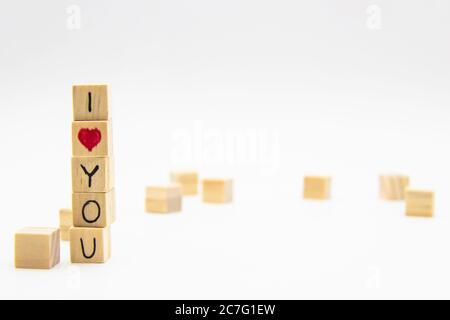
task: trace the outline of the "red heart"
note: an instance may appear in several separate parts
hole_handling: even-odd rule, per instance
[[[101,141],[101,132],[99,129],[95,128],[96,129],[80,129],[79,133],[78,134],[78,138],[82,145],[86,147],[89,151],[90,153]]]

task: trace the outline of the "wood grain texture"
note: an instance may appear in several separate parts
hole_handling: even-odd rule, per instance
[[[380,183],[380,198],[387,200],[403,200],[405,197],[405,190],[409,185],[409,177],[404,175],[380,175],[379,179]]]
[[[26,227],[16,232],[15,237],[15,268],[40,269],[50,269],[60,262],[60,231],[56,228],[42,228]]]
[[[172,184],[165,186],[151,186],[147,187],[146,192],[146,202],[145,204],[146,212],[151,213],[164,213],[177,212],[181,211],[182,207],[182,189],[181,185],[177,184]]]
[[[75,121],[90,121],[107,120],[110,118],[108,92],[108,88],[106,84],[92,84],[88,85],[74,85],[72,89],[73,103],[73,117]]]
[[[223,203],[228,203],[232,202],[233,198],[233,179],[216,179],[208,178],[202,180],[202,196],[203,202],[208,203],[214,203],[218,204]]]
[[[73,219],[73,226],[78,227],[86,227],[101,228],[106,227],[113,223],[115,218],[115,201],[114,188],[110,191],[105,193],[73,193],[72,197]]]
[[[111,254],[110,237],[110,228],[86,228],[72,227],[70,230],[70,243],[71,263],[104,263],[109,259]]]
[[[110,157],[74,157],[72,160],[72,191],[76,193],[91,192],[108,192],[114,188],[114,176],[113,171],[114,163],[114,159]]]
[[[430,191],[413,189],[407,188],[405,192],[406,215],[416,217],[433,217],[434,213],[434,192]]]
[[[75,157],[109,157],[113,155],[112,141],[111,132],[111,121],[73,121],[72,124],[72,155]],[[83,140],[80,139],[80,134],[83,130],[88,131],[87,135],[89,139],[87,140],[91,141],[90,135],[94,135],[94,132],[100,132],[99,140],[98,144],[93,145],[91,150],[90,148],[83,144]]]
[[[182,192],[183,196],[188,196],[197,195],[198,193],[198,186],[199,182],[198,179],[198,174],[195,172],[172,172],[170,175],[171,182],[180,184],[182,188]]]
[[[330,198],[331,188],[331,177],[327,176],[305,176],[304,178],[303,199],[321,200],[325,200]]]

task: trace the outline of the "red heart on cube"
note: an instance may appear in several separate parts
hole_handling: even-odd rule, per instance
[[[99,129],[95,128],[96,129],[90,129],[84,128],[80,130],[78,134],[78,138],[81,144],[89,150],[89,152],[93,152],[92,151],[101,141],[102,135],[101,137],[101,132]]]

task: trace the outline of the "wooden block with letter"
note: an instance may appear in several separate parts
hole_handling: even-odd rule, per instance
[[[109,259],[111,254],[110,239],[110,228],[86,228],[74,227],[70,229],[70,243],[71,263],[104,263]]]
[[[73,226],[78,227],[88,227],[101,228],[106,227],[113,223],[115,218],[115,204],[114,189],[104,193],[73,193],[72,197],[73,217]]]
[[[73,217],[72,210],[70,209],[62,209],[59,211],[60,223],[60,236],[62,241],[69,241],[69,230],[73,225]]]
[[[74,193],[83,192],[108,192],[114,187],[113,162],[113,158],[109,157],[74,157],[72,160],[72,189]]]
[[[404,175],[380,175],[380,198],[387,200],[403,200],[405,197],[405,190],[409,185],[409,177]]]
[[[107,85],[102,84],[92,85],[73,85],[73,117],[75,121],[88,121],[109,120],[110,116],[108,101],[108,90]]]
[[[38,228],[28,227],[20,230],[15,234],[15,268],[40,269],[50,269],[60,262],[60,233],[58,228]]]
[[[323,200],[329,199],[330,197],[331,181],[331,177],[327,176],[304,176],[304,186],[303,195],[304,199]]]
[[[172,182],[180,184],[182,188],[182,193],[184,196],[193,195],[197,195],[198,191],[198,174],[195,172],[172,172],[170,176]]]
[[[150,213],[163,213],[176,212],[181,211],[182,205],[182,187],[178,184],[174,184],[166,186],[153,186],[147,187],[146,192],[146,211]]]
[[[227,203],[232,202],[233,198],[233,179],[203,179],[202,186],[203,198],[203,202],[208,203]]]
[[[72,124],[72,148],[74,157],[103,157],[112,156],[113,152],[112,147],[111,126],[109,121],[74,121]]]
[[[407,216],[428,217],[432,217],[434,213],[434,192],[431,191],[419,190],[407,188],[405,192],[406,214]]]

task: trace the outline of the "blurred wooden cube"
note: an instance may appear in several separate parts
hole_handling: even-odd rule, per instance
[[[26,227],[16,232],[15,237],[15,268],[40,269],[50,269],[60,262],[60,233],[58,228],[44,228]]]
[[[409,177],[404,175],[380,175],[380,198],[387,200],[403,200],[405,197],[405,190],[409,185]]]
[[[430,191],[418,190],[407,188],[405,192],[406,212],[406,216],[427,217],[433,217],[434,213],[434,192]]]
[[[73,217],[72,210],[70,209],[62,209],[59,211],[60,223],[60,237],[62,241],[69,241],[69,231],[70,229],[73,225]]]
[[[146,211],[150,213],[165,213],[176,212],[181,211],[182,205],[182,189],[181,185],[177,184],[172,184],[165,186],[151,186],[147,187],[146,192]]]
[[[233,198],[233,179],[203,179],[202,185],[203,185],[202,189],[203,193],[203,202],[208,203],[227,203],[232,202]]]
[[[171,182],[180,184],[182,188],[182,195],[184,196],[197,195],[198,193],[198,174],[195,172],[172,172],[170,176],[171,180]]]
[[[303,195],[304,199],[323,200],[329,199],[330,197],[331,181],[331,177],[327,176],[304,176],[304,186]]]

